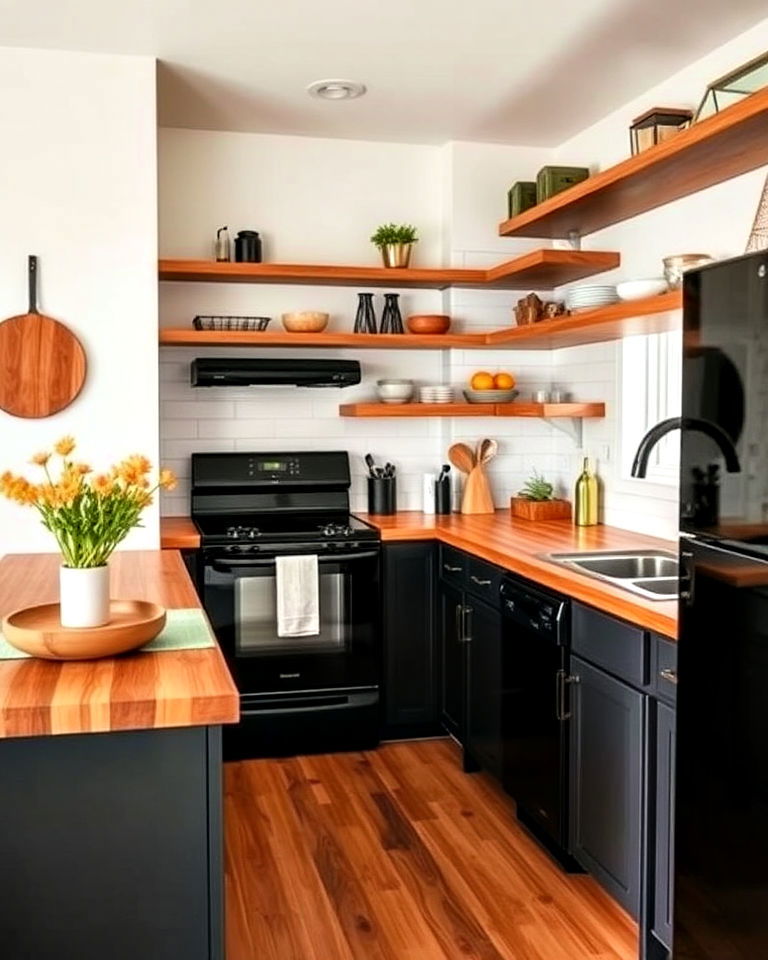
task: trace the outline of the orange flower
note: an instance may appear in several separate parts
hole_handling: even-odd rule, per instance
[[[174,489],[177,485],[177,479],[174,473],[170,469],[164,468],[160,471],[159,480],[159,485],[169,491]]]
[[[114,482],[113,478],[105,474],[100,474],[91,479],[91,488],[100,496],[106,496],[112,493]]]
[[[41,466],[45,466],[48,462],[50,458],[51,454],[47,451],[43,451],[37,453],[32,457],[30,462],[36,465]]]
[[[92,472],[92,468],[88,465],[84,463],[77,463],[73,465],[73,469],[75,473],[81,476],[85,475]]]
[[[75,441],[73,437],[68,435],[61,438],[54,446],[55,452],[61,456],[66,457],[75,449]]]
[[[151,468],[151,462],[145,456],[138,454],[133,454],[124,460],[124,464],[134,471],[138,475],[144,475],[150,472]]]

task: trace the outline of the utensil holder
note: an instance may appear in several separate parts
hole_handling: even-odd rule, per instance
[[[435,513],[439,515],[449,515],[452,511],[452,493],[450,476],[445,476],[443,479],[435,483]]]
[[[396,477],[368,477],[368,512],[372,514],[386,515],[396,513]]]

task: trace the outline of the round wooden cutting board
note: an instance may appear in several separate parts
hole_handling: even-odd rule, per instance
[[[25,418],[43,418],[53,415],[68,406],[79,394],[85,381],[86,369],[85,351],[76,336],[63,324],[38,312],[36,307],[37,257],[29,256],[29,310],[27,314],[11,317],[0,324],[0,409],[14,416]]]

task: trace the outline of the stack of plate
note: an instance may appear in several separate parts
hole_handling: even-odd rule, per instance
[[[570,290],[566,296],[566,307],[570,312],[594,309],[616,303],[619,299],[615,285],[584,284]]]
[[[443,404],[453,402],[454,396],[454,391],[451,385],[441,384],[443,385],[421,386],[419,389],[419,400],[423,403],[436,403]]]

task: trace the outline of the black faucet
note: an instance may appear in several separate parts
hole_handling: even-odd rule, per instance
[[[632,464],[631,473],[633,477],[642,478],[646,476],[649,457],[654,446],[668,433],[676,429],[683,429],[708,435],[717,445],[724,456],[727,471],[731,473],[740,473],[741,467],[737,452],[728,434],[717,423],[697,418],[673,417],[660,422],[650,429],[640,442]]]

